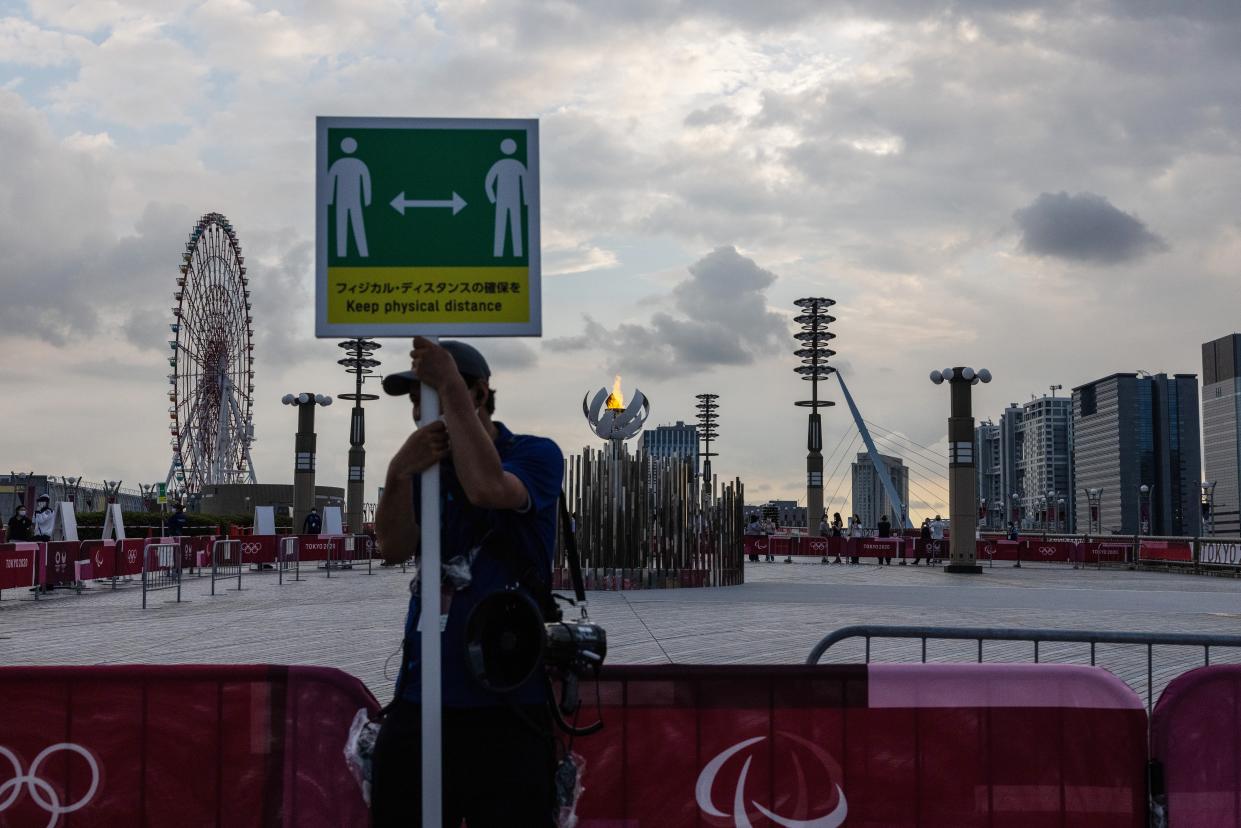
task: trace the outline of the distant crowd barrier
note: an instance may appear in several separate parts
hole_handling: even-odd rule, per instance
[[[978,560],[985,562],[1096,564],[1141,565],[1166,565],[1216,571],[1231,568],[1241,575],[1241,540],[1222,540],[1206,538],[1154,538],[1125,536],[1085,539],[1029,536],[1013,541],[989,535],[976,541]],[[789,559],[798,557],[887,559],[905,561],[948,558],[949,540],[927,541],[914,537],[875,538],[816,537],[795,534],[751,535],[744,536],[745,555]]]
[[[181,601],[181,546],[177,543],[149,543],[144,546],[142,558],[142,605],[145,610],[147,604],[147,594],[153,591],[176,588],[176,602]]]
[[[378,712],[378,702],[358,680],[337,670],[311,667],[250,666],[0,667],[0,826],[133,825],[294,826],[308,828],[366,825],[369,817],[358,786],[345,765],[342,750],[353,717],[359,709]]]
[[[373,560],[379,553],[373,537],[365,535],[335,536],[317,535],[247,536],[229,539],[203,535],[165,538],[133,538],[118,540],[89,540],[82,542],[24,542],[0,544],[0,600],[6,599],[5,590],[29,590],[36,601],[53,589],[70,588],[80,592],[85,585],[104,582],[114,589],[136,580],[142,587],[142,603],[145,608],[148,593],[165,589],[176,589],[176,601],[181,600],[181,588],[186,578],[210,577],[212,596],[217,581],[237,578],[236,589],[241,589],[246,571],[277,568],[279,583],[283,584],[286,571],[293,570],[292,581],[300,581],[301,562],[318,564],[328,578],[334,569],[365,565],[368,573],[372,573]]]

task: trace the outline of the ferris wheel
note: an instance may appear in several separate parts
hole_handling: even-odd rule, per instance
[[[231,223],[219,212],[202,215],[187,240],[177,282],[171,329],[168,383],[172,460],[166,484],[174,492],[192,497],[200,494],[206,485],[256,482],[249,449],[254,438],[252,407],[254,384],[251,298],[242,253]]]

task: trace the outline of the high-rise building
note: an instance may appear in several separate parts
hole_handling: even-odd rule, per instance
[[[653,429],[644,430],[639,438],[638,449],[646,452],[649,456],[658,458],[687,457],[692,458],[695,476],[699,475],[699,443],[697,426],[678,421],[673,425],[660,425]]]
[[[995,529],[1005,526],[1007,519],[1006,505],[1008,498],[1004,484],[1002,456],[1002,427],[986,419],[975,428],[975,459],[977,474],[977,493],[982,513],[980,525],[983,529]]]
[[[1233,334],[1203,344],[1202,430],[1204,476],[1206,481],[1215,483],[1213,495],[1213,531],[1217,534],[1235,535],[1241,532],[1241,414],[1238,409],[1241,401],[1241,334]]]
[[[1071,398],[1043,396],[1021,405],[1013,403],[1006,407],[997,425],[987,420],[976,429],[976,451],[979,479],[979,498],[986,498],[987,525],[998,530],[1014,519],[1028,529],[1072,530],[1075,524],[1074,511],[1076,496],[1073,480]],[[1047,503],[1049,492],[1055,492],[1050,508]]]
[[[1133,535],[1143,529],[1154,535],[1195,535],[1199,533],[1201,464],[1197,376],[1192,374],[1159,375],[1119,373],[1073,389],[1073,435],[1075,484],[1079,490],[1101,488],[1099,530]],[[1089,505],[1086,498],[1077,498],[1077,525],[1089,526]]]
[[[852,510],[860,519],[863,527],[871,528],[876,527],[881,516],[887,515],[895,531],[903,525],[901,511],[890,502],[868,453],[858,453],[856,462],[852,464]],[[886,466],[897,494],[908,511],[909,500],[909,476],[908,469],[901,458],[880,454],[879,458]]]
[[[1007,508],[1006,526],[1009,520],[1020,523],[1022,518],[1021,499],[1023,488],[1022,455],[1023,443],[1021,429],[1023,409],[1015,403],[1010,403],[1003,412],[999,423],[1000,437],[1000,457],[1002,488]]]
[[[1017,453],[1015,487],[1013,491],[1021,495],[1021,503],[1027,525],[1057,531],[1073,531],[1075,523],[1074,514],[1076,502],[1072,460],[1073,442],[1072,400],[1067,397],[1042,396],[1024,404],[1016,434],[1021,446]]]

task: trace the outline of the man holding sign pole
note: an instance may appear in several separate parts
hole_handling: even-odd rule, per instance
[[[424,688],[428,674],[442,676],[442,825],[458,827],[463,819],[470,828],[519,825],[534,828],[554,825],[555,746],[545,684],[536,678],[503,693],[484,686],[469,669],[465,625],[482,598],[507,589],[525,590],[531,578],[549,586],[564,456],[550,439],[514,433],[493,418],[496,403],[486,359],[470,344],[417,337],[411,354],[413,370],[385,377],[384,388],[391,395],[409,395],[418,428],[393,456],[376,516],[376,533],[385,558],[399,563],[427,538],[419,516],[437,514],[439,569],[430,585],[420,577],[412,590],[396,696],[385,717],[374,751],[372,807],[374,826],[423,825],[422,753]],[[439,640],[439,659],[422,657],[424,640]],[[439,612],[423,610],[437,591]],[[430,710],[433,691],[425,693]]]

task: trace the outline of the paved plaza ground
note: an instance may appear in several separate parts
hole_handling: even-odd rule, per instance
[[[608,630],[610,663],[801,663],[821,636],[842,626],[858,624],[909,624],[1241,634],[1241,580],[1170,573],[998,565],[979,576],[947,575],[936,567],[747,563],[745,585],[722,588],[589,593],[591,616]],[[390,697],[411,573],[377,567],[369,577],[363,569],[324,576],[322,570],[303,572],[303,581],[279,586],[272,570],[246,574],[242,592],[228,591],[223,581],[212,598],[209,579],[186,578],[182,604],[171,603],[173,592],[151,593],[151,608],[142,611],[140,590],[133,582],[115,591],[98,584],[80,596],[61,592],[35,603],[23,592],[8,590],[0,604],[0,664],[241,663],[302,663],[337,667],[360,677],[382,701]],[[1146,696],[1146,649],[1098,646],[1098,660]],[[1156,693],[1170,677],[1202,662],[1201,650],[1155,648]],[[889,661],[918,660],[918,641],[874,643],[871,658]],[[974,642],[930,643],[929,660],[974,660]],[[1084,645],[1042,645],[1041,660],[1089,663],[1089,649]],[[985,649],[988,660],[1032,660],[1030,644],[991,644]],[[863,644],[852,641],[830,651],[825,661],[862,661]],[[1212,651],[1212,662],[1241,661],[1241,650]]]

